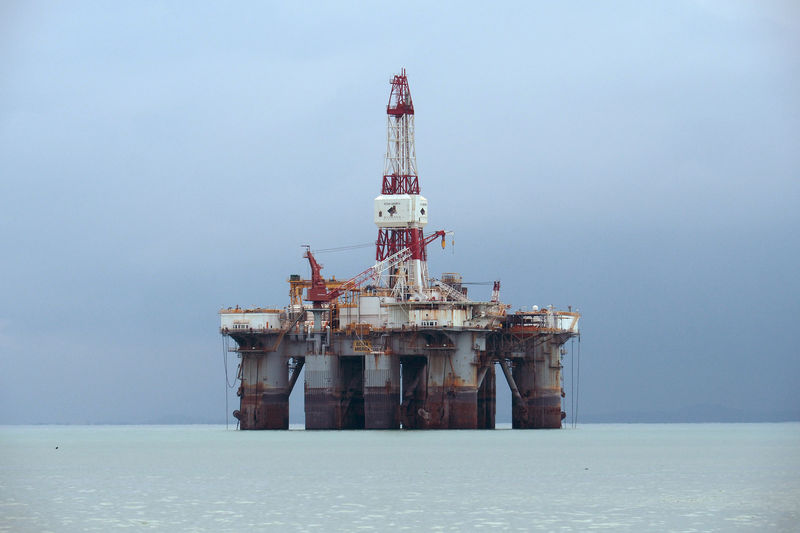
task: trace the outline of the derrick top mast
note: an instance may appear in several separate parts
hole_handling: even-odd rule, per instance
[[[408,194],[420,195],[419,182],[416,167],[416,161],[414,141],[414,107],[404,68],[399,75],[395,75],[391,81],[391,90],[387,110],[388,133],[387,140],[387,149],[381,193],[383,195]]]

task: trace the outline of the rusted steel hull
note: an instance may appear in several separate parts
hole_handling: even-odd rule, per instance
[[[338,357],[330,355],[307,355],[305,359],[305,428],[311,430],[317,429],[325,430],[341,429],[342,420],[341,411],[340,376],[339,372]]]
[[[240,421],[240,429],[248,430],[277,429],[289,429],[289,405],[287,396],[283,394],[266,394],[260,395],[256,393],[243,396],[240,409],[234,412],[234,416]]]
[[[521,396],[512,398],[512,427],[523,429],[560,429],[563,417],[561,403],[561,374],[560,351],[561,343],[546,337],[543,342],[537,343],[533,349],[529,351],[523,359],[516,360],[513,372],[513,378]]]
[[[322,391],[307,392],[305,395],[305,428],[308,430],[330,430],[341,429],[340,400],[338,396],[330,392]]]
[[[448,387],[433,386],[428,388],[428,398],[424,405],[422,416],[423,423],[419,429],[478,429],[477,390],[471,389],[454,390]]]
[[[496,413],[496,382],[502,369],[502,380],[507,381],[512,391],[512,427],[523,429],[560,428],[562,420],[561,348],[569,337],[541,331],[524,335],[516,333],[433,329],[372,334],[361,332],[357,335],[317,335],[304,330],[282,335],[283,343],[277,343],[278,332],[259,334],[237,333],[235,339],[241,348],[240,405],[235,413],[242,429],[286,429],[289,425],[289,395],[301,368],[305,369],[304,387],[306,428],[312,430],[373,429],[494,429]]]
[[[369,354],[364,356],[364,427],[368,429],[396,429],[400,427],[400,363],[398,357],[386,354]]]
[[[419,429],[476,429],[478,425],[478,353],[473,348],[473,335],[464,335],[453,338],[429,338],[426,343],[430,353],[421,361],[424,365],[424,376],[420,374],[420,381],[424,378],[425,390],[417,391],[415,404],[416,410],[404,423],[404,427]]]
[[[241,371],[241,385],[238,392],[241,398],[239,410],[234,411],[234,415],[239,421],[239,427],[244,430],[279,429],[289,429],[288,372],[285,358],[276,354],[243,357]]]
[[[330,354],[324,355],[308,355],[305,359],[306,376],[305,385],[305,403],[306,429],[333,430],[365,428],[365,401],[363,371],[363,357],[342,357]]]
[[[400,429],[400,415],[399,388],[395,390],[393,394],[387,394],[386,391],[377,388],[373,389],[368,388],[365,393],[364,397],[365,413],[365,422],[364,427],[367,429]]]
[[[516,429],[557,429],[561,427],[562,418],[561,403],[561,396],[555,396],[536,398],[530,398],[523,402],[519,402],[515,399],[512,399],[512,427]]]

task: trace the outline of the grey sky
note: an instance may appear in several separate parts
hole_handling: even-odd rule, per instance
[[[455,249],[430,253],[431,272],[458,271],[473,281],[502,279],[502,299],[514,306],[574,305],[583,313],[581,412],[588,418],[640,412],[673,412],[711,405],[768,418],[779,412],[800,414],[800,359],[793,335],[799,315],[800,213],[800,10],[794,2],[676,2],[588,2],[566,7],[549,3],[446,3],[439,5],[309,4],[303,6],[128,3],[5,3],[0,9],[0,270],[3,292],[0,314],[0,423],[220,420],[224,409],[222,356],[216,311],[223,305],[286,305],[288,273],[307,274],[300,244],[323,248],[375,240],[371,211],[382,173],[389,77],[406,66],[416,109],[418,167],[433,229],[455,230]],[[322,256],[326,274],[349,277],[372,263],[373,249]]]

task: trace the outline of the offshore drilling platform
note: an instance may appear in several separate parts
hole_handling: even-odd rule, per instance
[[[310,280],[293,274],[289,280],[289,305],[282,309],[221,309],[221,333],[236,342],[240,405],[233,413],[242,429],[289,429],[289,396],[305,368],[305,428],[312,429],[491,429],[495,428],[495,367],[499,367],[512,392],[512,428],[560,428],[565,415],[562,410],[562,358],[566,341],[578,335],[579,313],[548,308],[510,313],[499,297],[500,283],[495,281],[490,301],[472,301],[459,275],[449,272],[436,279],[428,276],[427,246],[438,239],[444,248],[447,231],[423,232],[428,220],[428,201],[420,193],[414,142],[414,109],[405,70],[393,77],[387,109],[388,141],[380,195],[374,201],[374,222],[378,229],[375,264],[349,280],[326,279],[310,248],[304,254],[311,268]]]

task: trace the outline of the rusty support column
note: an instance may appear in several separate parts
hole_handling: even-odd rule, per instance
[[[370,429],[398,429],[400,425],[400,360],[396,355],[381,353],[376,354],[365,354],[364,359],[364,404],[365,428]]]
[[[561,422],[564,417],[561,404],[561,370],[560,351],[561,345],[555,338],[551,337],[544,342],[537,345],[534,352],[535,376],[535,385],[528,403],[532,418],[534,428],[548,428],[552,429],[561,427]]]
[[[514,398],[512,405],[512,424],[514,428],[549,429],[560,429],[563,416],[561,408],[561,382],[560,343],[552,337],[538,338],[526,352],[523,358],[517,361],[513,370],[513,376],[522,398]]]
[[[273,352],[264,354],[242,354],[241,366],[240,408],[234,412],[234,416],[240,421],[240,428],[244,430],[279,429],[289,429],[289,406],[287,389],[289,380],[288,373],[287,358],[280,353]]]
[[[427,396],[423,409],[427,416],[424,427],[430,429],[476,429],[478,425],[477,402],[477,377],[478,355],[473,344],[472,332],[455,332],[431,341],[433,346],[443,349],[432,350],[428,357]],[[443,346],[452,337],[454,341],[450,348]]]
[[[307,354],[305,358],[305,429],[341,429],[341,399],[339,365],[339,356],[326,354]]]

